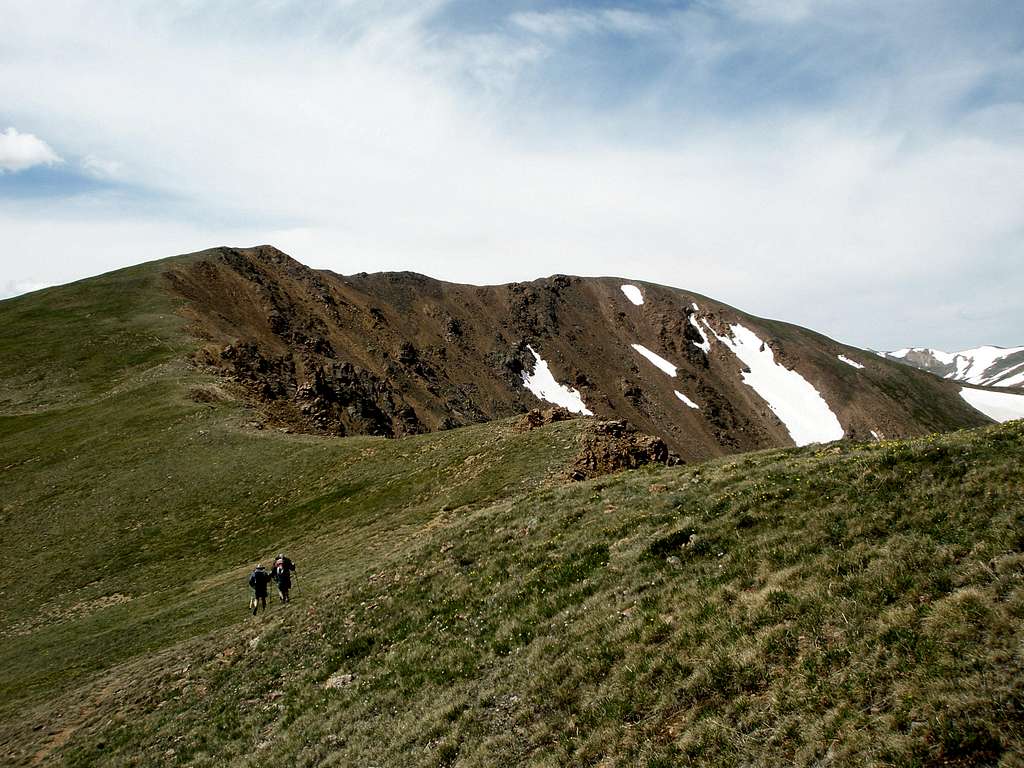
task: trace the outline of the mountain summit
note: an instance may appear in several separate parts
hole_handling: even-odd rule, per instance
[[[507,417],[550,402],[581,414],[628,421],[641,431],[662,437],[684,461],[743,451],[848,438],[865,440],[909,436],[986,423],[988,419],[959,397],[959,388],[790,324],[754,317],[713,299],[684,290],[617,278],[586,278],[558,275],[530,282],[493,286],[458,285],[409,272],[348,275],[312,270],[273,247],[218,248],[170,261],[166,275],[172,291],[184,300],[191,331],[199,341],[192,360],[236,383],[267,423],[315,433],[399,436],[434,431]]]
[[[1005,348],[994,346],[982,346],[977,348],[951,353],[928,348],[907,348],[879,354],[887,359],[896,360],[947,379],[982,386],[1024,388],[1024,347]]]

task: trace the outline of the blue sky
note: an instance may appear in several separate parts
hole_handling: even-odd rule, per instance
[[[216,244],[274,243],[307,264],[341,272],[407,268],[451,280],[480,283],[527,279],[554,273],[613,274],[694,289],[755,313],[800,323],[852,344],[880,348],[927,345],[948,349],[1024,343],[1019,285],[1024,285],[1024,7],[1016,2],[833,0],[711,0],[632,2],[523,2],[367,0],[102,1],[0,2],[0,234],[0,296]]]

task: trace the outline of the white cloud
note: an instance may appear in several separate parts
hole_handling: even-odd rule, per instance
[[[118,201],[101,202],[81,196],[73,199],[57,201],[42,207],[30,203],[17,206],[0,206],[0,230],[4,236],[4,247],[0,260],[1,271],[0,294],[7,297],[109,271],[122,267],[220,245],[267,243],[268,232],[196,225],[185,221],[171,221],[150,215],[126,216]]]
[[[0,57],[0,103],[19,105],[11,120],[47,126],[46,136],[69,157],[82,157],[82,167],[188,202],[187,213],[139,214],[118,199],[97,197],[29,206],[0,201],[5,279],[63,281],[110,268],[214,245],[272,242],[308,264],[344,272],[408,268],[460,282],[497,282],[555,273],[610,274],[691,288],[754,312],[797,322],[857,344],[893,349],[912,344],[949,348],[1022,343],[1015,286],[1023,280],[1024,144],[1011,132],[980,131],[966,121],[929,122],[915,114],[943,114],[918,76],[929,69],[916,60],[881,83],[872,79],[830,108],[754,111],[737,120],[704,113],[683,119],[659,102],[659,90],[690,73],[690,57],[637,97],[617,101],[600,112],[538,101],[519,78],[547,61],[560,37],[648,27],[647,17],[594,11],[522,15],[505,31],[438,39],[412,4],[374,16],[374,4],[358,3],[360,23],[345,24],[346,16],[299,15],[294,25],[258,24],[240,2],[236,13],[197,28],[185,5],[65,3],[44,15],[27,2],[11,27],[20,33]],[[738,41],[721,37],[710,20],[692,17],[684,54],[732,50]],[[39,50],[74,48],[76,67],[38,55]],[[289,8],[289,0],[252,7]]]
[[[118,161],[99,157],[93,154],[88,154],[81,161],[82,169],[89,175],[95,178],[104,180],[115,179],[122,174],[123,168],[123,164]]]
[[[737,17],[747,20],[757,22],[770,22],[793,23],[802,21],[809,17],[815,10],[820,9],[830,4],[834,4],[834,0],[725,0],[721,5]]]
[[[647,14],[620,8],[610,8],[594,11],[586,11],[567,9],[543,12],[523,12],[512,14],[509,18],[513,25],[536,35],[564,40],[576,34],[612,33],[627,35],[639,35],[651,33],[659,29],[656,21]]]
[[[21,133],[13,127],[8,127],[6,131],[0,133],[0,174],[5,171],[14,172],[22,171],[40,165],[51,165],[61,162],[61,158],[53,151],[48,144],[31,133]]]

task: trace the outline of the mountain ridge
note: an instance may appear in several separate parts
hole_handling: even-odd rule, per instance
[[[877,353],[884,358],[897,361],[934,374],[942,378],[980,386],[1024,389],[1024,347],[1002,347],[991,345],[984,345],[979,347],[951,353],[925,347],[914,347]]]
[[[273,247],[223,248],[192,254],[167,272],[172,291],[186,302],[191,331],[202,343],[193,360],[241,384],[271,423],[320,433],[399,436],[504,418],[541,405],[525,385],[542,361],[565,392],[576,390],[582,405],[602,418],[625,419],[643,432],[660,436],[685,460],[794,444],[792,423],[814,408],[834,414],[832,427],[809,424],[816,439],[900,437],[987,423],[987,419],[957,397],[957,389],[795,325],[755,317],[706,296],[643,281],[557,275],[528,282],[478,287],[439,281],[414,272],[341,274],[310,269]]]

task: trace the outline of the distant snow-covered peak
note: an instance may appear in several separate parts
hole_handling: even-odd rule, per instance
[[[977,385],[1007,387],[1024,387],[1024,347],[1003,348],[991,345],[985,345],[975,348],[952,353],[923,347],[901,349],[881,354],[885,357],[897,360],[948,379]]]

